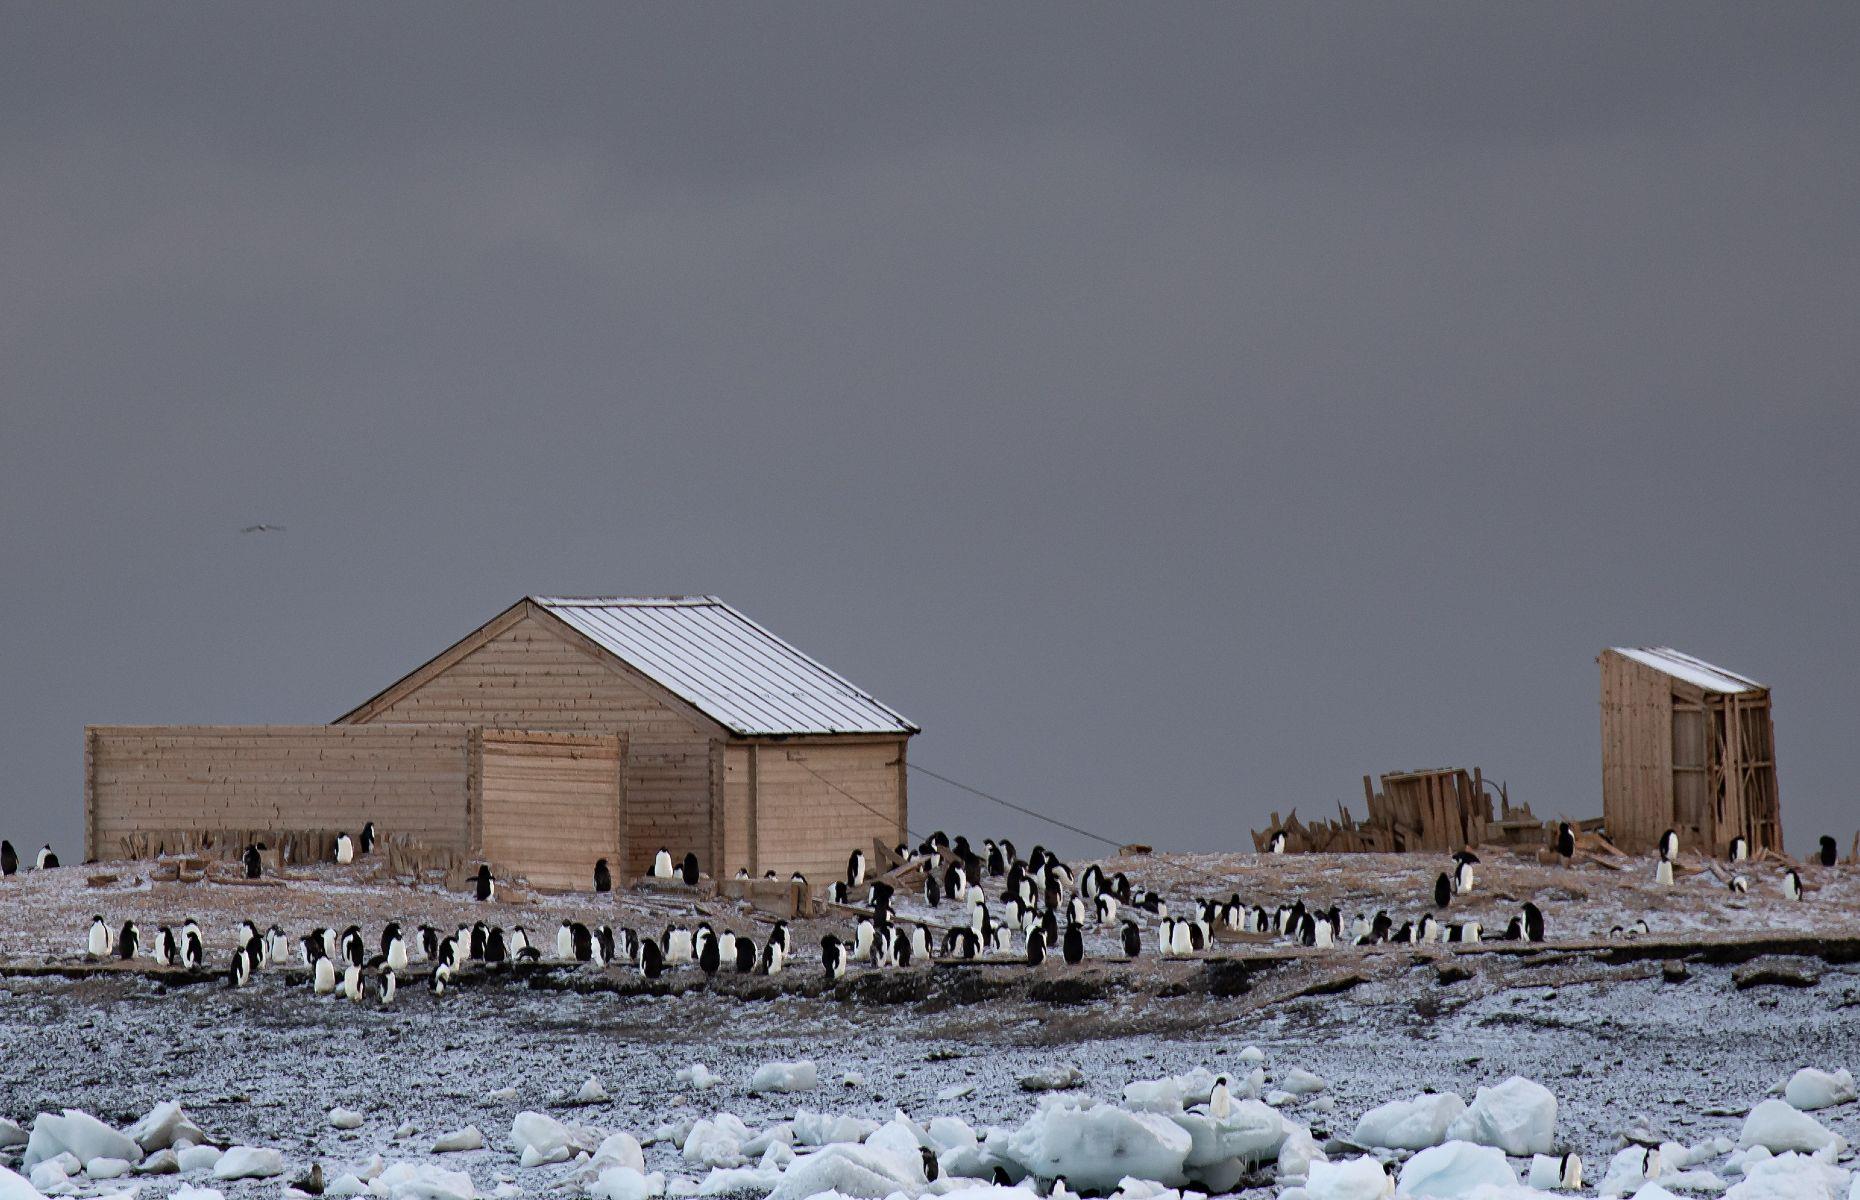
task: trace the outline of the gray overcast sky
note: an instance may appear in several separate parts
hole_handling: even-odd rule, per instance
[[[1609,643],[1671,643],[1775,687],[1785,823],[1795,849],[1860,825],[1852,763],[1860,558],[1860,5],[1181,5],[111,6],[4,3],[0,34],[0,832],[79,850],[82,727],[89,722],[317,722],[334,717],[525,593],[718,593],[921,722],[917,761],[1112,835],[1177,847],[1238,847],[1270,809],[1331,813],[1369,771],[1477,763],[1543,816],[1600,813],[1596,652]],[[912,823],[1080,843],[916,778]]]

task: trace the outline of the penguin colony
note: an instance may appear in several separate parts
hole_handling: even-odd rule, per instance
[[[1011,957],[1038,968],[1053,958],[1073,967],[1085,960],[1087,930],[1108,933],[1126,961],[1143,956],[1147,937],[1132,912],[1154,918],[1154,954],[1163,959],[1182,958],[1212,949],[1223,929],[1323,950],[1340,946],[1546,940],[1546,916],[1536,904],[1526,900],[1500,930],[1445,918],[1458,899],[1476,891],[1480,858],[1468,849],[1453,854],[1418,913],[1398,919],[1383,909],[1345,921],[1341,908],[1297,899],[1267,907],[1239,897],[1190,899],[1174,911],[1162,896],[1092,863],[1079,872],[1039,845],[1022,859],[1011,840],[986,840],[980,850],[938,831],[913,849],[897,846],[898,857],[922,868],[924,905],[953,915],[937,929],[893,914],[894,887],[872,875],[865,853],[855,850],[827,893],[837,904],[864,904],[850,928],[820,938],[820,963],[827,978],[838,980],[856,965],[887,969],[932,961]],[[313,993],[393,1004],[401,976],[416,962],[432,964],[427,986],[441,996],[461,973],[546,962],[632,969],[649,980],[689,966],[709,977],[722,973],[776,975],[796,958],[792,930],[778,920],[763,938],[703,922],[668,925],[656,934],[564,920],[550,946],[533,943],[528,929],[477,922],[448,931],[421,924],[411,937],[396,920],[388,922],[371,941],[358,926],[310,929],[293,940],[276,923],[262,931],[250,920],[241,922],[224,969],[229,987],[247,987],[264,968],[293,962],[307,969]],[[144,932],[132,920],[114,928],[98,913],[85,933],[85,956],[94,961],[147,959],[198,973],[208,969],[208,945],[197,920]],[[662,847],[654,857],[652,876],[695,885],[701,876],[695,853],[677,861]],[[355,839],[339,833],[332,856],[341,865],[375,852],[379,835],[370,821]],[[1677,831],[1668,830],[1658,841],[1654,880],[1670,886],[1681,845]],[[494,903],[498,884],[488,864],[480,866],[471,884],[476,901]],[[264,845],[254,843],[240,856],[247,879],[261,876]],[[1804,894],[1800,873],[1789,868],[1779,881],[1783,897],[1798,902]],[[1575,852],[1575,830],[1563,822],[1553,846],[1564,860]],[[594,869],[595,893],[612,892],[612,871],[604,858]],[[1738,837],[1726,855],[1733,869],[1749,861],[1748,845]],[[1839,861],[1834,839],[1823,837],[1817,858],[1824,868]],[[0,866],[13,875],[19,862],[10,842],[0,842]],[[35,855],[34,869],[56,869],[58,860],[48,844]],[[1611,930],[1613,936],[1645,935],[1650,928],[1644,919]],[[1741,871],[1729,877],[1730,891],[1747,895],[1750,881]],[[1284,853],[1283,834],[1271,839],[1269,854]]]

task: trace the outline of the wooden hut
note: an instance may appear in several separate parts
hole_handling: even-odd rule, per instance
[[[1741,833],[1753,849],[1782,848],[1770,691],[1759,683],[1667,647],[1615,647],[1600,654],[1604,823],[1610,840],[1628,852],[1649,852],[1667,828],[1678,830],[1683,844],[1719,855]]]
[[[344,716],[336,724],[452,723],[627,736],[621,862],[634,874],[644,873],[658,848],[696,853],[706,874],[726,878],[740,869],[832,877],[840,873],[851,849],[907,840],[906,747],[918,726],[713,596],[655,598],[526,597]]]

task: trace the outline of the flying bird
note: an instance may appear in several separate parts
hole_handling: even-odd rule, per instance
[[[245,534],[280,532],[285,532],[287,527],[265,523],[260,523],[241,528],[240,533]]]

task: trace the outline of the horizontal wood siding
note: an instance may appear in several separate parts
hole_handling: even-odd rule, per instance
[[[485,730],[480,737],[482,855],[499,875],[521,877],[541,888],[590,891],[596,861],[604,857],[617,872],[620,866],[623,812],[622,775],[625,758],[623,737]]]
[[[531,612],[521,616],[453,662],[444,665],[408,691],[354,713],[350,719],[367,723],[447,721],[521,729],[628,735],[625,781],[627,801],[626,870],[643,874],[661,844],[680,857],[695,850],[707,871],[714,873],[712,858],[710,741],[716,728],[665,698],[654,686],[561,633],[558,622]]]
[[[131,833],[356,830],[372,819],[383,836],[402,834],[425,846],[463,850],[467,847],[468,729],[451,726],[110,726],[87,729],[88,780],[87,803],[88,857],[112,857],[122,853],[122,839]]]
[[[751,744],[738,742],[727,746],[725,756],[724,813],[724,852],[718,875],[724,878],[732,877],[740,867],[758,875],[752,856],[750,829]]]
[[[903,817],[899,764],[905,746],[901,740],[845,744],[817,742],[775,742],[758,745],[755,797],[757,865],[785,876],[798,868],[818,883],[839,877],[853,848],[869,852],[873,837],[890,846],[900,840]]]

